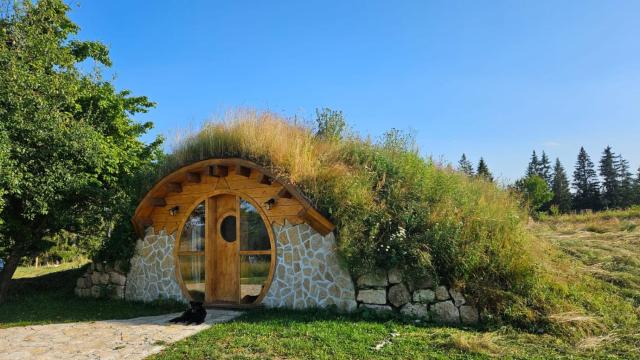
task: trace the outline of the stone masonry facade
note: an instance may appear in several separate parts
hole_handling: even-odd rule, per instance
[[[448,324],[461,324],[472,325],[479,322],[479,314],[477,308],[458,290],[436,285],[433,278],[425,278],[416,282],[404,281],[402,274],[398,269],[392,269],[388,271],[380,269],[371,273],[359,277],[357,281],[358,292],[357,297],[359,309],[367,309],[377,312],[397,312],[408,317]]]
[[[323,237],[307,224],[293,225],[286,221],[283,225],[273,224],[276,247],[275,268],[272,281],[261,304],[270,308],[290,308],[297,309],[334,307],[340,311],[350,312],[358,309],[379,312],[395,312],[408,317],[448,324],[476,324],[479,320],[479,312],[470,300],[459,290],[438,285],[434,279],[426,278],[419,281],[407,281],[397,269],[386,271],[381,269],[359,277],[355,285],[350,274],[339,262],[336,242],[333,232]],[[78,296],[107,297],[148,302],[158,299],[171,299],[186,302],[177,280],[174,258],[175,235],[161,231],[156,234],[152,228],[148,228],[144,239],[138,240],[128,275],[123,271],[121,264],[93,264],[77,282],[75,291]]]
[[[355,299],[355,288],[351,277],[347,270],[342,267],[338,260],[336,241],[333,232],[323,237],[307,224],[293,225],[285,221],[283,227],[274,223],[273,228],[276,241],[276,266],[271,285],[262,303],[267,307],[281,307],[298,309],[335,306],[339,311],[354,311],[357,306]]]
[[[88,270],[76,281],[75,294],[80,297],[92,297],[99,298],[106,297],[116,299],[123,299],[124,295],[126,280],[126,273],[122,268],[122,263],[116,262],[113,266],[101,263],[92,263]]]
[[[125,299],[148,302],[158,299],[171,299],[183,302],[187,301],[182,292],[177,280],[174,257],[175,234],[168,234],[163,230],[155,234],[153,228],[148,228],[145,235],[144,239],[138,240],[136,244],[135,254],[131,260],[131,267],[127,277],[125,292]]]

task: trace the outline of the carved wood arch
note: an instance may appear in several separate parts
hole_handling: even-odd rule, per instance
[[[177,231],[187,210],[192,208],[197,200],[214,191],[230,190],[244,193],[252,198],[266,216],[270,225],[274,223],[283,224],[285,219],[293,224],[307,223],[322,235],[330,233],[335,227],[329,220],[312,207],[308,200],[291,184],[274,176],[271,172],[252,162],[243,159],[232,158],[228,159],[213,159],[203,160],[180,168],[161,179],[146,194],[137,207],[132,220],[135,229],[140,237],[144,236],[145,227],[152,226],[157,230],[163,229],[169,234]]]

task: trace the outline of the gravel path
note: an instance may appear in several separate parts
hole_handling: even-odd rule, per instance
[[[208,309],[205,324],[187,326],[179,324],[171,324],[166,321],[180,314],[171,314],[122,320],[114,320],[16,327],[5,329],[0,329],[0,359],[142,359],[163,349],[166,345],[192,335],[209,327],[213,324],[232,320],[242,313],[236,311],[213,309]]]

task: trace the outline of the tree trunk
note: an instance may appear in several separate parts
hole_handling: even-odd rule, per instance
[[[22,255],[20,250],[16,248],[11,253],[5,264],[5,268],[0,274],[0,303],[5,302],[7,298],[10,284],[13,276],[19,264]]]

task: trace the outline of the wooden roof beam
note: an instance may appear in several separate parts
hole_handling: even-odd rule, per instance
[[[278,198],[292,198],[292,194],[284,187],[282,187],[279,191],[276,196]]]
[[[149,200],[151,205],[155,207],[162,207],[166,206],[166,202],[164,198],[158,197],[151,197]]]
[[[178,182],[168,182],[165,187],[165,188],[167,192],[180,193],[182,192],[182,185]]]
[[[186,181],[192,183],[200,183],[201,181],[201,177],[199,173],[195,172],[187,172],[185,176],[186,176]]]
[[[267,185],[271,185],[273,182],[273,180],[268,176],[264,174],[260,174],[259,179],[258,177],[258,182],[261,184]]]
[[[247,178],[250,177],[251,173],[251,168],[239,165],[238,164],[235,168],[235,172],[237,175],[247,177]]]
[[[209,166],[209,176],[218,177],[218,178],[222,177],[226,177],[228,174],[228,166],[222,165],[213,165]]]
[[[325,218],[316,210],[312,208],[307,208],[300,211],[299,216],[306,220],[307,223],[314,229],[324,236],[330,233],[335,229],[335,225],[334,225]]]

